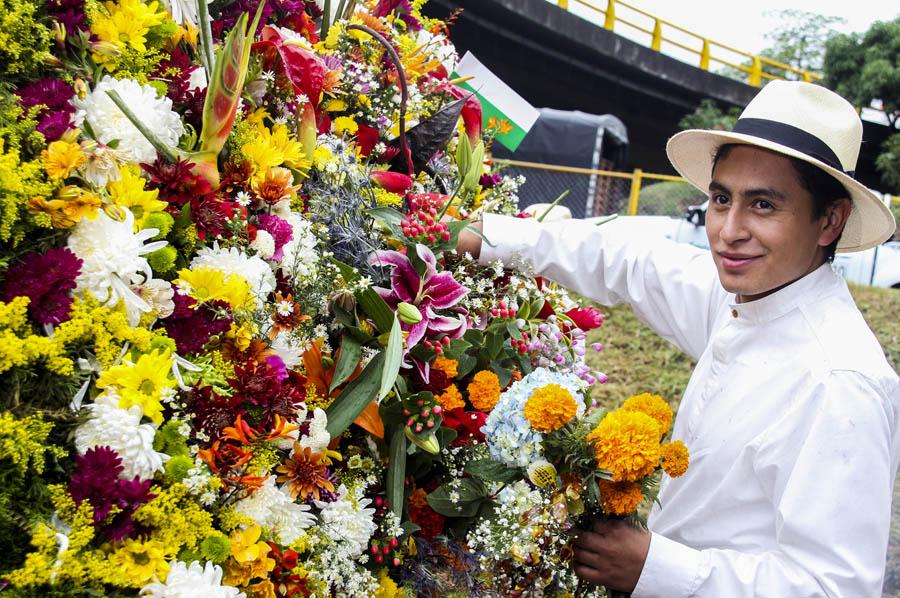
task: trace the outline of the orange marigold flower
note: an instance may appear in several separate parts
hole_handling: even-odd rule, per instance
[[[467,388],[470,403],[478,410],[486,413],[491,411],[494,407],[499,399],[501,389],[498,376],[493,372],[486,370],[482,370],[477,373]]]
[[[673,417],[673,411],[662,397],[648,393],[643,393],[631,397],[624,402],[620,409],[627,411],[636,411],[644,413],[650,416],[658,423],[661,437],[670,430]]]
[[[636,482],[614,482],[606,480],[599,481],[600,497],[600,504],[604,514],[622,516],[632,514],[644,498],[642,493],[640,484]]]
[[[425,490],[421,488],[416,488],[410,495],[407,500],[410,507],[417,508],[423,508],[428,505],[427,500],[427,494]]]
[[[653,472],[659,463],[660,458],[659,427],[657,423],[650,415],[637,411],[627,411],[619,409],[606,415],[592,432],[585,439],[594,444],[595,457],[599,468],[610,471],[615,481],[637,481]]]
[[[441,371],[450,378],[455,378],[458,374],[458,361],[453,359],[446,358],[442,356],[438,356],[432,364],[432,368]]]
[[[461,394],[455,384],[446,388],[442,394],[436,396],[436,399],[441,406],[443,410],[448,411],[459,408],[465,407],[465,403]]]
[[[689,463],[689,453],[685,444],[680,439],[666,444],[661,447],[662,469],[671,477],[678,477],[682,475],[687,471]]]
[[[535,390],[527,400],[524,407],[524,415],[530,423],[532,428],[540,432],[550,432],[560,428],[572,420],[577,411],[577,404],[574,398],[568,390],[557,384],[551,383]]]
[[[335,491],[334,485],[329,478],[330,473],[327,468],[332,462],[326,453],[312,453],[309,447],[304,448],[298,443],[294,443],[294,454],[275,470],[281,474],[277,478],[278,483],[287,482],[289,492],[293,498],[300,498],[304,500],[311,495],[317,500],[321,499],[320,490]]]

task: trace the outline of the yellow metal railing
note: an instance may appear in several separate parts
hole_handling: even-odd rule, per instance
[[[638,168],[631,172],[612,171],[569,166],[548,164],[497,158],[492,161],[498,165],[555,172],[603,176],[612,178],[627,179],[631,181],[629,193],[627,213],[635,216],[638,212],[640,194],[643,184],[648,181],[667,181],[688,182],[682,177],[664,174],[648,173]]]
[[[738,70],[747,74],[746,81],[749,85],[758,87],[762,85],[763,80],[784,79],[789,72],[796,79],[812,82],[822,79],[821,74],[795,68],[775,60],[741,51],[727,45],[699,35],[620,0],[607,0],[605,9],[585,0],[557,0],[557,6],[568,11],[571,3],[578,4],[593,10],[603,16],[603,28],[614,32],[617,24],[622,24],[650,36],[650,48],[658,52],[662,50],[663,42],[698,56],[698,67],[708,71],[712,61]],[[780,76],[766,71],[763,67],[770,67],[784,72],[786,76]],[[621,17],[619,11],[622,7],[629,11],[629,18]],[[640,19],[645,19],[644,23],[636,23],[630,13],[634,13]],[[676,32],[682,36],[681,40],[671,37],[670,32]],[[730,57],[723,57],[722,52],[729,53]],[[749,60],[750,66],[740,63]]]

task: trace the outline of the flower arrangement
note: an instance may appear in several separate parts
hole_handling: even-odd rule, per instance
[[[514,513],[557,492],[522,473],[531,455],[553,460],[553,438],[580,443],[579,475],[582,482],[646,483],[624,452],[657,420],[602,422],[584,397],[588,386],[606,379],[585,364],[586,331],[603,323],[596,308],[579,306],[564,289],[493,263],[486,268],[454,250],[459,233],[483,210],[515,215],[519,180],[495,171],[486,155],[497,127],[482,128],[479,103],[450,79],[457,57],[445,23],[422,16],[422,0],[351,1],[239,0],[223,6],[185,0],[2,0],[0,50],[0,480],[0,591],[11,596],[382,596],[488,592],[487,549],[465,537],[489,520],[488,505]],[[669,444],[646,452],[674,472],[687,466],[683,453]],[[626,503],[595,484],[586,491],[585,505]],[[548,585],[543,573],[533,580],[543,588],[566,589],[565,575]],[[565,432],[597,420],[592,436]]]

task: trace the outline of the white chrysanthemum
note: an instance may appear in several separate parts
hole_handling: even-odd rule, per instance
[[[310,221],[299,214],[291,212],[285,215],[284,219],[291,224],[293,233],[292,239],[283,248],[283,255],[280,265],[289,276],[308,276],[314,273],[319,254],[316,250],[317,240]]]
[[[293,369],[302,361],[302,356],[304,349],[303,345],[295,340],[289,332],[285,331],[280,331],[278,335],[272,340],[270,347],[282,360],[286,368]]]
[[[259,229],[256,234],[256,239],[250,244],[250,248],[256,251],[259,256],[265,259],[271,258],[275,252],[275,240],[269,232]]]
[[[188,565],[179,561],[171,561],[165,583],[156,581],[145,586],[141,591],[141,595],[153,598],[245,598],[245,594],[236,588],[222,584],[223,570],[217,565],[207,561],[203,567],[198,561],[193,561]]]
[[[205,266],[222,271],[226,274],[236,274],[248,281],[260,307],[265,298],[275,290],[276,284],[275,276],[270,267],[260,256],[250,256],[234,247],[226,249],[220,248],[216,242],[212,248],[202,248],[191,262],[191,269]]]
[[[99,446],[108,446],[118,454],[122,461],[123,468],[122,479],[132,479],[136,476],[141,480],[153,478],[156,472],[164,471],[164,463],[169,459],[168,455],[153,450],[153,442],[156,430],[154,424],[140,424],[143,413],[141,407],[136,405],[124,410],[118,406],[118,397],[109,391],[99,395],[93,404],[86,407],[91,413],[89,419],[75,430],[75,447],[82,455],[92,448]]]
[[[143,256],[167,245],[166,240],[144,243],[159,233],[156,228],[143,229],[137,233],[133,233],[134,215],[124,207],[125,219],[121,222],[112,219],[103,212],[99,212],[94,220],[83,218],[73,229],[68,239],[68,247],[82,262],[81,272],[76,279],[76,292],[89,292],[107,307],[116,306],[120,300],[124,302],[130,325],[137,326],[141,313],[151,311],[152,307],[131,289],[131,285],[147,285],[152,283],[152,271],[148,261]]]
[[[313,416],[309,423],[308,433],[300,437],[299,444],[304,448],[308,448],[313,452],[320,452],[326,448],[331,441],[331,437],[327,429],[327,415],[323,409],[317,407],[313,412]]]
[[[316,520],[315,516],[307,511],[311,508],[306,504],[298,504],[285,492],[275,486],[275,476],[269,476],[261,487],[257,489],[248,497],[237,502],[234,508],[235,512],[251,518],[259,525],[269,530],[281,544],[289,545],[294,542],[303,534],[304,530],[315,524]]]
[[[144,126],[155,133],[161,141],[174,147],[185,130],[179,115],[172,108],[172,101],[167,97],[159,98],[155,89],[149,85],[143,85],[132,79],[116,79],[107,75],[82,99],[75,96],[69,101],[76,109],[74,117],[77,126],[81,128],[87,119],[99,142],[105,144],[118,139],[117,155],[128,162],[152,162],[156,159],[157,151],[143,135],[119,109],[106,92],[115,90],[125,104],[139,117]]]
[[[349,490],[343,484],[338,488],[339,496],[338,500],[328,503],[320,501],[315,501],[316,506],[320,508],[320,524],[330,538],[336,541],[345,543],[354,555],[362,554],[365,550],[372,535],[378,527],[372,518],[376,509],[367,507],[372,501],[364,497],[360,491],[355,491],[351,494]]]

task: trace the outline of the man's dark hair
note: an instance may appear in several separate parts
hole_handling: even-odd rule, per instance
[[[817,220],[824,216],[830,208],[843,199],[850,199],[850,194],[838,180],[823,170],[809,163],[791,156],[783,156],[789,159],[794,168],[800,183],[811,195],[813,199],[813,220]],[[717,149],[713,159],[712,171],[714,172],[718,161],[726,157],[734,148],[744,144],[723,144]],[[833,261],[841,235],[838,235],[834,242],[826,247],[826,260],[829,262]],[[749,146],[766,151],[772,151],[755,146]]]

